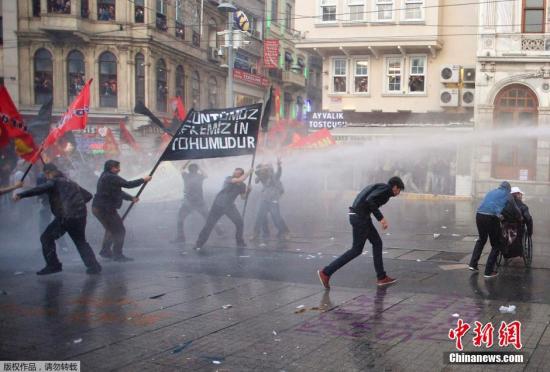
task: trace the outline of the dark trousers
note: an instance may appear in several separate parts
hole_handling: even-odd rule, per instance
[[[282,216],[281,217],[280,209],[278,201],[262,200],[259,207],[257,216],[254,228],[254,235],[259,237],[261,229],[267,236],[266,230],[266,226],[268,223],[268,215],[271,214],[274,224],[278,231],[278,235],[281,236],[289,232],[289,230]]]
[[[105,232],[102,245],[102,252],[107,253],[111,253],[111,248],[114,256],[121,256],[126,232],[123,221],[115,209],[92,208],[93,213],[105,229]]]
[[[208,216],[208,212],[206,206],[204,202],[200,203],[191,203],[187,201],[184,201],[181,206],[178,213],[177,224],[177,239],[185,239],[184,229],[184,225],[185,221],[194,211],[200,214],[206,220]],[[223,230],[217,226],[213,227],[219,235],[223,234]]]
[[[67,232],[75,244],[78,251],[84,263],[88,267],[92,267],[98,265],[95,255],[87,241],[85,235],[86,221],[86,217],[78,218],[61,219],[56,217],[47,227],[40,237],[44,258],[48,266],[60,266],[61,264],[56,253],[56,246],[55,241],[61,237]]]
[[[43,205],[40,210],[39,213],[39,227],[40,231],[44,231],[50,223],[52,220],[53,216],[51,211],[49,205]],[[62,236],[59,240],[59,245],[64,249],[68,248],[68,244],[65,236]]]
[[[476,215],[476,221],[479,237],[475,245],[470,262],[470,266],[477,267],[481,255],[488,238],[490,239],[491,251],[487,259],[485,270],[485,274],[490,274],[493,272],[497,257],[502,244],[500,222],[496,216],[487,215],[478,213]]]
[[[382,250],[383,245],[380,237],[370,218],[366,218],[355,215],[350,215],[350,224],[352,225],[353,239],[352,248],[347,251],[323,269],[324,273],[329,276],[330,276],[343,266],[361,254],[367,239],[372,245],[372,249],[374,265],[378,280],[379,279],[383,279],[386,275],[383,265]]]
[[[213,205],[208,215],[205,225],[201,231],[195,246],[201,247],[205,244],[209,237],[213,228],[222,216],[225,215],[232,221],[236,228],[236,233],[235,237],[238,244],[244,243],[243,232],[243,220],[240,213],[235,205],[236,204],[232,204],[228,206],[223,206]]]

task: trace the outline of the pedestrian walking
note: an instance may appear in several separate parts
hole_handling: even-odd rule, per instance
[[[250,190],[247,187],[244,182],[248,176],[252,171],[252,169],[246,172],[241,168],[236,168],[232,176],[228,176],[225,180],[222,189],[217,195],[209,212],[205,225],[201,231],[194,249],[201,249],[208,239],[212,230],[221,217],[225,215],[232,221],[236,228],[236,243],[238,247],[246,247],[243,237],[243,219],[234,202],[239,194],[243,200]]]
[[[329,283],[330,277],[340,268],[361,254],[367,239],[372,243],[372,250],[375,270],[377,277],[377,285],[381,286],[390,284],[396,282],[397,280],[386,275],[383,265],[382,252],[383,245],[381,238],[373,224],[370,216],[372,213],[380,223],[384,231],[390,226],[379,208],[388,202],[391,197],[398,196],[405,187],[402,180],[395,176],[389,179],[388,183],[379,183],[367,186],[358,194],[349,210],[349,217],[353,233],[353,241],[352,248],[347,251],[327,266],[317,272],[321,282],[326,289],[330,288]]]
[[[128,181],[118,175],[121,169],[120,162],[113,160],[107,160],[104,165],[104,170],[98,181],[96,193],[93,200],[92,207],[92,212],[100,222],[105,229],[105,233],[100,254],[103,258],[111,258],[116,261],[122,262],[134,260],[123,254],[123,248],[126,231],[122,219],[117,211],[122,205],[123,200],[138,202],[138,198],[130,195],[122,190],[122,188],[135,188],[150,181],[152,177],[148,176],[134,180]]]
[[[17,201],[23,198],[47,194],[52,212],[55,218],[47,227],[41,236],[43,255],[47,266],[37,272],[37,275],[47,275],[62,271],[62,265],[57,256],[55,241],[67,233],[74,242],[81,257],[87,268],[86,273],[91,274],[97,274],[101,272],[101,266],[97,261],[94,253],[86,239],[85,232],[87,217],[86,203],[92,199],[92,194],[87,191],[61,173],[54,164],[45,164],[43,170],[47,178],[46,182],[36,187],[15,195],[13,200]]]

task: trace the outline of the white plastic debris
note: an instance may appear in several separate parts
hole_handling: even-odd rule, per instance
[[[454,237],[460,237],[460,234],[452,233],[454,234],[450,234]]]
[[[79,339],[76,339],[72,342],[75,344],[81,343],[83,341],[82,338],[77,338]]]
[[[297,306],[296,309],[300,309],[305,307],[306,306],[302,304],[302,305]]]
[[[434,233],[433,236],[434,239],[436,239],[440,237],[441,235],[442,234]]]
[[[21,271],[16,271],[18,272],[14,272],[14,276],[22,275],[25,273]]]
[[[274,340],[275,342],[279,342],[282,340],[279,338],[275,338]]]
[[[250,256],[248,255],[241,255],[243,256],[239,256],[239,258],[250,258]]]
[[[452,313],[452,317],[458,318],[460,315],[458,313],[454,313],[453,315]]]
[[[391,236],[391,233],[388,232],[384,234],[387,236]]]
[[[516,307],[515,305],[511,305],[505,306],[504,305],[499,308],[500,313],[515,313],[516,309]]]
[[[275,335],[276,337],[277,333],[275,330],[274,330],[272,331],[273,335]]]
[[[447,226],[441,226],[442,229],[447,229]]]
[[[232,308],[232,305],[230,304],[225,304],[227,305],[223,305],[222,308],[223,309],[228,309]]]
[[[335,237],[331,237],[330,240],[333,241],[335,240]]]
[[[422,262],[422,260],[420,259],[416,259],[417,262]]]
[[[217,365],[221,364],[221,362],[217,360],[213,360],[212,363]]]

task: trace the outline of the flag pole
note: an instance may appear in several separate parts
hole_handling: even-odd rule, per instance
[[[35,163],[31,162],[30,163],[23,175],[20,181],[21,182],[23,182],[26,177]],[[39,149],[37,154],[33,157],[36,158],[40,157],[42,160],[41,154],[43,150],[43,145],[41,145]]]
[[[161,155],[154,166],[149,174],[151,178],[155,172],[162,161],[162,155]],[[129,206],[125,212],[122,217],[122,220],[124,220],[131,210],[135,204],[134,200]],[[143,183],[138,192],[135,196],[135,198],[139,198],[139,197],[145,188],[147,184],[148,183]]]
[[[246,197],[244,203],[242,214],[242,216],[243,222],[244,222],[247,206],[250,190],[252,180],[252,176],[255,162],[256,156],[256,151],[255,151],[252,158],[251,167],[252,170],[248,178],[248,183],[246,193]]]

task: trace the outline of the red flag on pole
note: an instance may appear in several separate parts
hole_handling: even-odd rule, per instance
[[[0,85],[0,146],[5,146],[11,138],[14,142],[17,155],[30,162],[34,162],[34,158],[38,152],[38,149],[34,142],[33,138],[24,124],[21,116],[11,98],[5,86]]]
[[[137,151],[141,150],[140,149],[139,145],[128,129],[123,121],[122,120],[119,124],[120,132],[120,141],[129,145],[133,150]]]
[[[85,129],[88,117],[90,94],[90,85],[93,79],[90,79],[85,85],[79,94],[66,111],[57,127],[51,131],[45,140],[43,146],[45,148],[49,147],[65,134],[67,131],[80,130]]]

